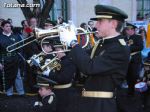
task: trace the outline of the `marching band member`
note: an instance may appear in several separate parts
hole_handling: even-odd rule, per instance
[[[127,77],[128,89],[128,94],[130,95],[134,95],[135,89],[134,87],[137,82],[137,81],[139,78],[140,71],[142,67],[142,57],[141,52],[143,48],[143,41],[141,36],[136,34],[135,33],[135,28],[137,27],[129,23],[127,23],[126,27],[126,31],[127,37],[126,35],[125,39],[127,43],[130,48],[130,50],[131,54],[130,52],[131,57],[128,69]]]
[[[34,103],[34,106],[33,111],[36,112],[56,112],[56,97],[53,91],[52,91],[54,84],[55,83],[49,82],[48,81],[41,78],[37,76],[37,83],[35,87],[39,88],[38,92],[39,94],[39,98],[40,96],[39,100]]]
[[[92,20],[96,20],[96,27],[99,35],[102,39],[96,44],[92,51],[91,56],[91,57],[81,48],[77,41],[76,35],[75,32],[74,27],[72,24],[70,27],[71,30],[68,30],[62,27],[60,27],[60,40],[67,43],[67,45],[72,47],[71,54],[72,59],[75,64],[80,70],[80,71],[86,75],[88,75],[88,78],[85,83],[82,93],[82,98],[80,104],[79,111],[82,112],[117,112],[115,93],[117,90],[117,88],[122,82],[125,79],[128,67],[129,59],[130,55],[129,54],[129,49],[120,33],[120,31],[123,25],[124,20],[128,17],[126,13],[116,7],[104,5],[96,5],[95,8],[96,17],[91,19]]]
[[[56,54],[59,60],[60,58],[61,62],[60,60],[61,69],[59,70],[51,71],[53,70],[49,69],[43,73],[43,75],[47,75],[49,78],[50,79],[56,81],[58,84],[54,86],[54,93],[56,94],[57,100],[56,111],[59,112],[70,112],[73,108],[71,106],[73,102],[75,91],[73,87],[72,89],[72,84],[73,78],[75,74],[75,70],[76,70],[74,65],[71,60],[66,53],[62,52],[59,52],[63,50],[63,46],[55,45],[55,51],[58,51]]]

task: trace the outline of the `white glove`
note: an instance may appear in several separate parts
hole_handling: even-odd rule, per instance
[[[49,74],[51,71],[52,70],[48,67],[47,66],[46,70],[45,70],[41,73],[46,76],[49,76]]]
[[[38,57],[35,55],[34,54],[31,58],[31,63],[32,61],[33,65],[38,66],[40,66],[40,61],[39,57]]]
[[[59,28],[60,32],[60,41],[66,43],[69,47],[72,40],[77,40],[76,33],[74,25],[70,25],[68,29],[67,28],[61,27]]]
[[[43,104],[41,102],[37,101],[34,103],[34,107],[37,106],[43,106]]]
[[[47,66],[46,70],[45,70],[41,73],[46,76],[49,76],[49,74],[51,71],[52,70],[48,67]],[[45,61],[45,65],[49,63],[51,60],[50,59],[46,59]]]

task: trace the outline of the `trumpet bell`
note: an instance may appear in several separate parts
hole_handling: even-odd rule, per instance
[[[37,39],[38,39],[50,36],[50,37],[54,38],[52,37],[58,37],[59,35],[59,30],[57,29],[49,29],[45,30],[37,28],[35,28],[35,35]]]

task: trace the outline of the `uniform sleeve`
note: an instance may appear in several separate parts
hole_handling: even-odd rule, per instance
[[[73,76],[75,73],[75,68],[74,64],[70,61],[68,60],[64,60],[62,64],[61,62],[61,70],[60,71],[52,72],[50,73],[49,78],[59,83],[70,83],[72,80]]]
[[[119,48],[112,47],[107,50],[106,49],[102,55],[101,54],[101,53],[96,57],[92,59],[90,59],[90,56],[85,52],[84,52],[80,46],[76,46],[72,49],[71,53],[73,60],[74,63],[76,64],[80,71],[84,73],[85,74],[92,75],[107,74],[109,72],[110,74],[113,70],[118,69],[121,64],[127,63],[127,62],[129,59],[129,55],[127,51],[125,49]]]

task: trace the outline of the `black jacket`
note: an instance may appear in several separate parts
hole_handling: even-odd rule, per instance
[[[126,36],[125,39],[128,45],[129,44],[130,44],[129,48],[130,46],[130,52],[131,54],[136,52],[140,52],[136,54],[131,56],[131,60],[130,61],[134,63],[141,63],[142,61],[142,57],[141,52],[143,49],[143,41],[141,36],[139,35],[134,34],[134,35],[131,36],[127,38]]]
[[[77,66],[80,70],[82,72],[87,75],[88,75],[88,78],[85,83],[84,89],[87,91],[103,91],[108,92],[106,91],[113,92],[114,92],[117,87],[125,78],[127,72],[130,54],[129,56],[129,49],[127,45],[125,45],[125,42],[122,36],[117,36],[117,37],[109,39],[103,40],[102,43],[99,44],[98,48],[97,48],[94,56],[92,60],[89,55],[85,52],[82,49],[79,45],[76,46],[72,49],[71,54],[73,61]],[[92,98],[84,97],[83,97],[84,100],[83,100],[80,108],[82,112],[116,112],[116,110],[115,99]],[[121,38],[121,42],[120,40]],[[109,109],[108,107],[109,105]]]
[[[60,64],[61,64],[61,68],[60,71],[51,72],[49,76],[49,78],[57,82],[58,84],[58,85],[71,83],[73,78],[75,74],[76,69],[75,68],[74,64],[73,63],[69,58],[70,57],[66,56],[62,58]]]
[[[1,34],[0,37],[0,61],[4,60],[4,64],[3,62],[4,68],[4,73],[3,71],[5,78],[5,82],[3,80],[3,84],[5,83],[5,88],[6,90],[12,86],[14,84],[16,76],[18,72],[18,69],[19,57],[16,51],[12,52],[8,54],[7,49],[6,51],[7,46],[11,45],[18,41],[19,41],[17,36],[13,34],[9,36],[8,36]]]
[[[48,96],[44,97],[46,98],[41,99],[41,101],[39,101],[39,105],[38,105],[33,108],[34,112],[56,112],[56,99],[55,95],[50,95]]]

